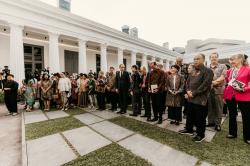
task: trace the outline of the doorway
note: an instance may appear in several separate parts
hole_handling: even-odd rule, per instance
[[[32,45],[28,44],[24,44],[24,61],[25,73],[29,72],[34,73],[36,69],[40,72],[39,73],[41,72],[44,67],[44,47],[42,46]]]
[[[70,74],[74,73],[78,73],[78,52],[71,51],[67,50],[64,51],[65,61],[65,72],[68,72]]]

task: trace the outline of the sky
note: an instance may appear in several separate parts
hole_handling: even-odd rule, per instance
[[[139,31],[139,38],[149,41],[156,44],[161,45],[165,42],[169,42],[170,48],[175,47],[185,47],[187,41],[191,39],[202,39],[213,38],[230,39],[250,41],[250,0],[72,0],[71,12],[78,15],[116,29],[121,30],[122,25],[127,25],[132,28],[137,27]],[[56,6],[57,4],[57,0],[40,0],[46,3]]]

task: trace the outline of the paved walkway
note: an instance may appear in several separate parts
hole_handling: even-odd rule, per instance
[[[22,161],[21,159],[22,155],[21,150],[22,149],[21,142],[21,115],[15,116],[4,116],[7,114],[7,110],[5,106],[4,105],[0,105],[0,166],[21,166]]]
[[[28,166],[37,166],[41,165],[51,166],[63,164],[75,159],[79,156],[85,155],[93,151],[112,143],[116,143],[129,150],[133,153],[147,160],[156,166],[193,166],[197,163],[198,159],[192,156],[174,149],[168,146],[148,138],[110,122],[106,120],[120,115],[107,111],[100,112],[98,111],[88,111],[90,112],[73,116],[78,119],[88,126],[83,127],[44,137],[33,140],[27,141]],[[40,111],[35,111],[38,113],[25,114],[25,119],[29,121],[32,115],[38,119],[35,120],[39,121],[39,116],[42,122],[44,119],[44,113]],[[58,115],[65,116],[65,112],[60,111],[53,112],[54,116]],[[49,117],[47,114],[45,117]]]

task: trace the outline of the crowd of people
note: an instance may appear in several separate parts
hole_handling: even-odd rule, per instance
[[[205,55],[200,53],[194,57],[193,63],[189,64],[183,64],[181,57],[177,57],[175,64],[171,66],[169,70],[165,70],[162,65],[155,62],[150,62],[150,68],[148,71],[144,65],[139,68],[136,64],[131,66],[131,73],[127,72],[124,64],[119,65],[119,70],[116,72],[114,67],[109,67],[109,72],[105,73],[101,70],[96,76],[92,71],[87,74],[83,73],[70,75],[66,72],[62,73],[50,73],[49,70],[43,70],[40,74],[37,70],[34,74],[27,72],[25,78],[20,86],[20,93],[25,95],[26,111],[32,111],[34,106],[35,100],[39,101],[40,108],[45,111],[49,111],[53,107],[58,109],[65,110],[75,106],[86,108],[96,109],[101,111],[106,109],[106,104],[110,103],[111,107],[110,110],[115,111],[119,114],[124,114],[127,112],[128,104],[132,102],[132,112],[130,116],[140,116],[146,118],[147,121],[154,122],[161,124],[163,120],[162,116],[167,110],[171,125],[179,125],[183,118],[186,118],[186,124],[184,129],[178,132],[182,134],[192,135],[195,142],[202,142],[205,138],[205,131],[206,127],[213,127],[217,131],[221,131],[221,123],[223,114],[229,113],[229,133],[227,138],[232,139],[237,137],[237,123],[236,119],[239,109],[242,115],[244,141],[250,145],[250,68],[247,63],[247,56],[243,54],[238,54],[231,56],[227,65],[219,63],[219,57],[218,53],[213,53],[209,56],[210,60],[210,65],[205,65]],[[9,100],[17,94],[18,84],[13,80],[14,76],[10,74],[10,70],[6,69],[0,73],[0,85],[1,91],[4,91],[6,105],[12,115],[16,115],[16,100]],[[141,110],[145,110],[143,115]]]

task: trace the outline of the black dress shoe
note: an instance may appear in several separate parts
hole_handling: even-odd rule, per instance
[[[127,112],[122,112],[119,114],[125,114]]]
[[[117,114],[121,114],[122,112],[123,111],[118,111]]]
[[[220,125],[216,125],[215,128],[216,131],[221,131],[221,126]]]
[[[149,121],[154,122],[158,120],[158,118],[154,118]]]
[[[175,121],[171,121],[170,124],[175,124],[176,122]]]
[[[160,118],[158,121],[158,124],[162,124],[162,120]]]
[[[151,121],[151,117],[148,117],[147,120],[149,123]]]
[[[137,117],[137,114],[129,114],[129,116],[132,116]]]
[[[177,122],[174,124],[178,126],[180,124],[179,121],[175,121]]]
[[[145,115],[143,115],[139,117],[143,117],[143,118],[148,116]]]
[[[209,123],[211,124],[207,124],[206,127],[215,127],[215,124],[213,123]]]
[[[228,134],[226,138],[231,139],[237,138],[237,136],[234,136],[229,134],[229,136]]]

